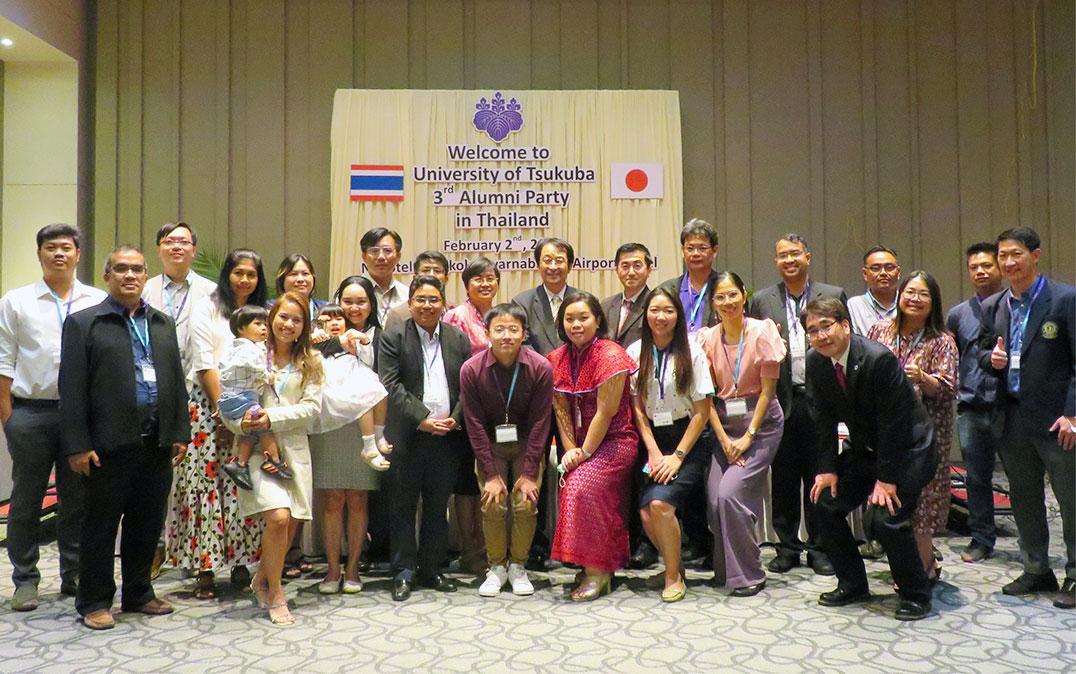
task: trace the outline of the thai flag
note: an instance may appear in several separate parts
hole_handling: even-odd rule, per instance
[[[403,165],[367,165],[351,164],[350,180],[350,200],[355,201],[402,201],[404,193],[403,188]]]

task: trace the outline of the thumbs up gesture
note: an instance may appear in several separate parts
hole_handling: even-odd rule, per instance
[[[991,353],[991,364],[994,369],[1000,370],[1005,368],[1008,364],[1008,355],[1005,347],[1003,338],[999,336],[995,345]]]

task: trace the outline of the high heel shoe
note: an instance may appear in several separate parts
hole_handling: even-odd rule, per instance
[[[272,624],[279,626],[286,626],[295,624],[295,618],[290,612],[287,606],[287,600],[280,603],[272,605],[268,607],[268,615]],[[283,608],[284,612],[279,612],[274,615],[273,611]]]
[[[611,575],[604,575],[596,578],[587,575],[577,589],[571,593],[570,597],[573,602],[587,602],[592,601],[603,595],[610,593],[611,589]]]
[[[268,590],[267,586],[258,586],[253,579],[249,587],[257,604],[258,608],[263,609],[268,608],[268,597],[267,599]]]

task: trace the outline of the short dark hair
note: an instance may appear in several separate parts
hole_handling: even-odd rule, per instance
[[[1041,240],[1037,232],[1033,229],[1029,227],[1016,227],[1007,229],[1000,233],[996,239],[996,243],[1000,244],[1002,240],[1014,240],[1025,246],[1030,252],[1041,248]]]
[[[996,260],[998,252],[998,246],[995,242],[982,241],[971,245],[966,249],[965,256],[966,260],[974,255],[985,253],[992,255]]]
[[[921,270],[915,270],[905,277],[898,288],[897,295],[897,312],[894,321],[894,327],[899,333],[904,314],[900,307],[900,298],[908,284],[917,278],[922,279],[926,286],[931,297],[931,309],[924,326],[924,335],[929,338],[935,337],[946,332],[945,320],[942,309],[942,300],[940,287],[935,277],[928,272]]]
[[[365,276],[357,275],[351,275],[342,280],[333,296],[337,304],[340,303],[343,292],[351,285],[359,285],[364,289],[371,306],[370,314],[366,320],[366,328],[373,327],[381,328],[382,327],[378,318],[378,302],[373,282]]]
[[[231,314],[229,318],[229,326],[233,336],[238,337],[242,329],[258,319],[268,322],[268,312],[263,306],[251,304],[246,304],[235,309]]]
[[[876,245],[866,251],[863,256],[863,265],[866,266],[867,260],[871,255],[884,252],[892,255],[894,259],[898,259],[897,253],[892,249],[883,245]]]
[[[447,276],[451,268],[447,258],[441,252],[434,250],[425,250],[417,255],[414,260],[414,270],[416,273],[422,262],[432,261],[441,266]]]
[[[719,246],[719,240],[717,230],[708,222],[698,218],[693,218],[686,223],[681,230],[680,235],[680,244],[684,245],[687,239],[691,237],[699,237],[707,239],[710,245],[714,247]]]
[[[316,319],[320,320],[323,317],[344,319],[346,326],[347,320],[345,314],[341,306],[334,304],[325,304],[316,312]]]
[[[507,316],[517,320],[525,331],[527,330],[527,315],[523,308],[512,302],[508,302],[495,305],[486,314],[484,318],[485,325],[487,332],[490,329],[492,321],[496,318]]]
[[[471,279],[487,272],[492,271],[499,283],[501,276],[500,271],[492,260],[486,257],[479,257],[468,264],[463,271],[461,275],[461,279],[465,289]]]
[[[556,237],[544,237],[536,243],[533,254],[536,264],[540,262],[542,251],[546,245],[551,245],[559,249],[567,255],[569,269],[573,267],[575,258],[575,254],[574,249],[570,243],[563,239]]]
[[[383,227],[376,227],[365,232],[360,240],[360,246],[361,252],[365,253],[367,249],[377,245],[386,236],[391,236],[395,241],[397,253],[402,252],[402,237],[396,231]]]
[[[606,338],[608,333],[608,322],[599,300],[595,295],[585,291],[575,291],[566,296],[560,306],[556,320],[557,333],[562,342],[568,343],[569,339],[563,325],[566,309],[569,305],[580,302],[585,302],[591,312],[598,320],[598,326],[595,338]]]
[[[809,252],[809,246],[807,240],[803,235],[793,232],[788,232],[778,237],[777,242],[784,240],[796,244],[800,244],[802,247],[804,252]]]
[[[168,236],[176,229],[181,227],[187,229],[191,235],[191,240],[194,245],[197,246],[197,236],[193,228],[188,224],[182,221],[171,223],[166,223],[159,228],[156,235],[156,245],[159,246],[164,238]]]
[[[622,255],[639,252],[643,253],[646,266],[651,268],[652,264],[652,257],[650,251],[644,244],[636,242],[630,242],[623,244],[617,248],[614,258],[614,263],[618,265]]]
[[[419,288],[425,285],[431,286],[438,290],[443,301],[445,298],[445,292],[443,283],[437,278],[431,275],[418,275],[411,282],[409,288],[408,301],[412,298]]]
[[[744,297],[746,302],[748,294],[746,286],[744,282],[740,276],[734,272],[726,270],[717,273],[713,283],[714,289],[723,282],[727,280],[731,281],[734,284]],[[711,302],[712,300],[713,288],[711,291]]]
[[[314,280],[311,289],[309,297],[313,298],[317,282],[317,275],[313,264],[308,257],[300,253],[293,253],[282,260],[279,266],[276,274],[275,285],[278,296],[285,292],[284,285],[285,278],[292,270],[297,263],[301,261],[305,263],[309,270]]]
[[[56,239],[63,238],[71,238],[77,251],[80,249],[80,231],[75,227],[71,225],[62,223],[56,223],[43,226],[37,233],[36,237],[37,249],[40,250],[46,242]]]
[[[119,253],[126,252],[134,252],[145,257],[140,247],[130,244],[120,244],[112,249],[107,256],[104,267],[104,272],[108,274],[111,270],[112,262],[114,256]]]
[[[248,260],[252,262],[255,268],[257,276],[257,285],[247,300],[248,305],[264,306],[268,298],[267,285],[261,257],[253,250],[241,248],[236,248],[228,253],[221,268],[217,283],[217,287],[212,296],[217,304],[222,316],[227,317],[236,309],[236,298],[231,285],[230,276],[235,267],[243,260]]]
[[[821,297],[812,300],[802,309],[799,316],[801,325],[805,328],[808,315],[811,314],[833,320],[837,322],[849,322],[850,318],[846,307],[840,299],[835,297]]]

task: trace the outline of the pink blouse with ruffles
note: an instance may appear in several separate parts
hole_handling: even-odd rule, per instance
[[[786,354],[786,347],[774,322],[769,319],[759,320],[745,317],[743,340],[743,352],[738,382],[733,382],[739,343],[723,344],[723,328],[721,324],[698,331],[696,336],[709,360],[717,394],[722,399],[737,397],[754,397],[760,395],[763,379],[779,379],[781,364]]]

